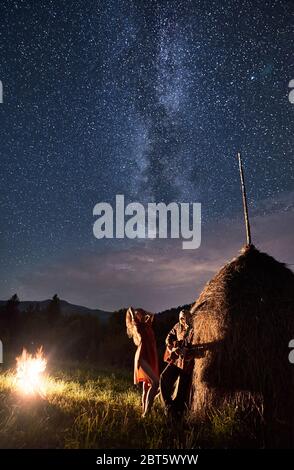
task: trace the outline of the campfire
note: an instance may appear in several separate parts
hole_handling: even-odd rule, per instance
[[[46,383],[44,373],[46,368],[47,362],[46,358],[44,356],[43,352],[42,347],[37,350],[35,355],[28,353],[26,349],[23,349],[22,354],[16,358],[17,363],[16,372],[16,385],[17,389],[26,395],[35,395],[37,394],[43,397],[46,395]]]

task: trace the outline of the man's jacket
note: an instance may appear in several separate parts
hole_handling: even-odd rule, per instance
[[[191,372],[193,368],[194,362],[194,357],[192,352],[193,336],[193,328],[189,326],[186,330],[179,322],[171,329],[166,338],[166,350],[164,356],[164,361],[173,364],[181,369],[185,372]]]

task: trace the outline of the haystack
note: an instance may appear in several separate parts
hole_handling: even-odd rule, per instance
[[[240,255],[224,266],[206,286],[191,310],[194,316],[195,344],[203,345],[204,355],[196,359],[193,375],[191,409],[194,415],[205,417],[213,410],[229,406],[259,415],[269,431],[269,435],[273,432],[282,432],[293,439],[294,403],[294,366],[288,362],[289,342],[294,336],[294,274],[287,267],[270,256],[257,250],[253,245],[244,247]]]

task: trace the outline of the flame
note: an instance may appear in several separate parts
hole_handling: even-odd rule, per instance
[[[44,375],[45,368],[46,370],[47,361],[43,354],[43,350],[41,346],[37,351],[35,355],[28,353],[26,349],[23,349],[22,354],[16,358],[17,363],[16,372],[16,384],[18,389],[22,392],[27,395],[38,394],[45,397],[46,391],[46,387]]]

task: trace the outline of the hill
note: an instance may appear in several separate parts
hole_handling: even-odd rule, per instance
[[[60,300],[61,312],[64,315],[80,314],[97,316],[100,320],[105,322],[109,319],[113,312],[110,312],[98,309],[93,309],[78,305],[72,304],[64,300]],[[21,301],[19,305],[19,310],[23,313],[29,306],[38,307],[42,310],[46,309],[51,299],[47,299],[42,301]],[[7,301],[0,300],[0,307],[5,305]]]

